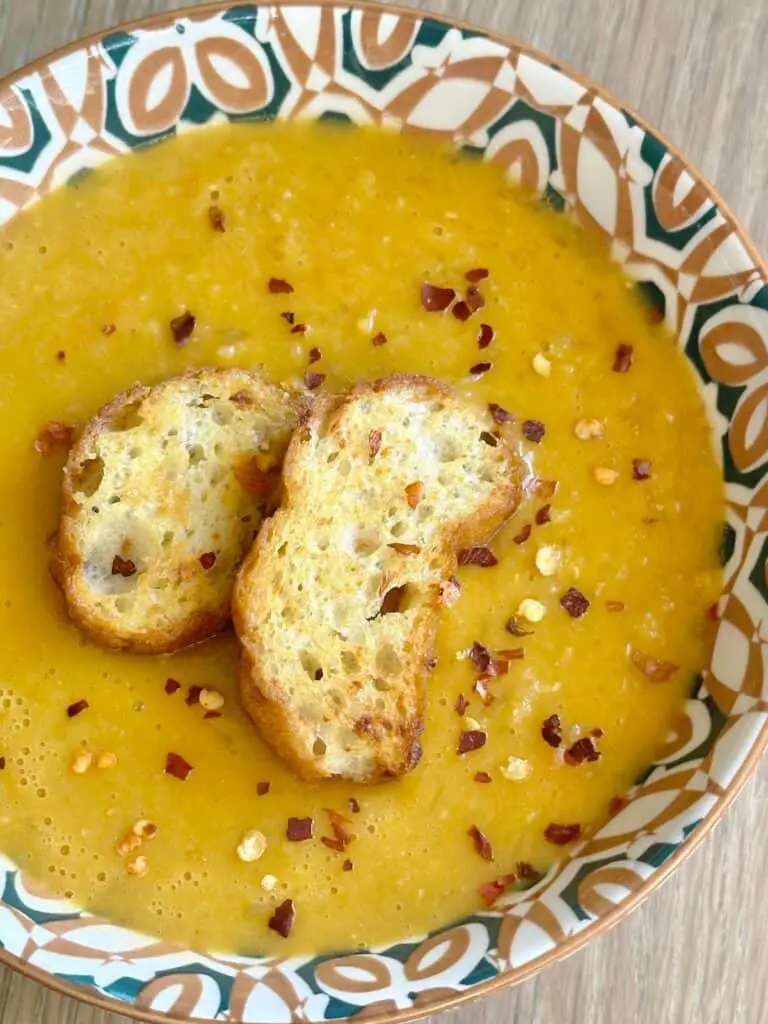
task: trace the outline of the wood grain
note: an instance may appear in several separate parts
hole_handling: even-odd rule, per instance
[[[529,982],[455,1012],[454,1024],[726,1024],[760,1024],[768,1015],[768,972],[765,968],[768,939],[768,873],[762,864],[768,843],[768,767],[764,764],[713,836],[648,902],[601,940]],[[763,0],[534,0],[435,0],[411,3],[464,18],[526,40],[602,83],[667,134],[718,187],[764,253],[768,248],[768,133],[764,124],[768,97],[768,4]],[[84,33],[175,6],[162,0],[0,0],[0,75]],[[0,969],[0,1024],[118,1024],[126,1018],[89,1009]]]

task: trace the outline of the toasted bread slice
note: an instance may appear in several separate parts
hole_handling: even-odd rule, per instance
[[[241,646],[240,686],[243,702],[267,741],[304,778],[342,777],[362,783],[400,776],[418,763],[426,696],[426,678],[432,664],[441,600],[441,586],[455,572],[457,550],[488,538],[518,505],[525,468],[484,408],[462,398],[437,381],[425,377],[400,375],[357,387],[344,397],[319,396],[307,421],[294,433],[283,468],[283,505],[265,525],[238,574],[233,601],[233,618]]]
[[[289,394],[255,374],[236,369],[203,369],[150,387],[138,386],[116,397],[91,420],[70,453],[63,477],[61,519],[53,571],[63,590],[71,617],[82,630],[104,645],[140,653],[165,653],[212,635],[228,622],[235,573],[259,526],[297,418],[296,404]]]

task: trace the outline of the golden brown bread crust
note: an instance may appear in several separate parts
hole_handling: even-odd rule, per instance
[[[457,551],[488,539],[518,506],[524,471],[502,434],[498,454],[509,471],[488,500],[467,515],[443,524],[440,540],[431,552],[423,586],[419,587],[418,600],[408,632],[408,643],[398,650],[407,684],[398,683],[395,706],[384,713],[349,711],[350,699],[337,717],[367,749],[357,764],[330,771],[327,758],[309,752],[309,739],[303,735],[303,720],[296,707],[296,697],[287,692],[285,682],[264,664],[276,653],[263,647],[264,617],[272,614],[266,594],[275,584],[275,550],[285,539],[286,522],[301,512],[306,496],[297,496],[297,474],[303,471],[308,445],[339,433],[341,449],[349,451],[343,423],[349,408],[383,392],[401,396],[404,404],[435,398],[454,404],[463,403],[445,383],[422,375],[398,374],[377,381],[358,385],[342,396],[318,395],[308,419],[296,429],[283,464],[283,504],[261,532],[240,569],[233,596],[233,618],[241,646],[239,677],[242,701],[266,741],[302,778],[317,779],[338,776],[372,784],[410,772],[421,756],[420,740],[426,708],[426,680],[432,663],[441,602],[438,579],[448,579],[456,569]],[[408,556],[398,556],[393,571],[408,568]],[[375,519],[377,510],[365,508],[364,517]],[[472,408],[472,416],[487,417],[489,413]],[[350,687],[356,686],[353,671],[347,681]],[[344,578],[341,560],[338,567],[339,579]],[[332,491],[325,496],[331,503],[336,497]],[[488,429],[498,429],[488,417]]]

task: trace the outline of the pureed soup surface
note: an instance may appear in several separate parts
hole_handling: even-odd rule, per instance
[[[722,488],[693,374],[672,341],[595,241],[540,203],[515,191],[496,167],[456,158],[423,141],[364,130],[254,125],[208,129],[112,162],[53,194],[10,224],[0,235],[2,372],[0,474],[5,496],[0,517],[1,747],[0,848],[39,878],[96,912],[144,931],[204,948],[254,953],[349,949],[420,934],[481,908],[480,888],[524,862],[543,872],[569,850],[544,837],[551,822],[595,830],[673,730],[710,643],[708,608],[718,598]],[[81,425],[109,398],[138,380],[150,383],[202,364],[264,366],[275,381],[303,377],[313,348],[322,354],[312,367],[331,389],[401,370],[437,375],[483,403],[493,402],[547,428],[542,440],[523,443],[538,479],[558,482],[554,496],[544,486],[491,542],[498,566],[460,568],[462,598],[442,616],[438,666],[431,677],[423,761],[409,776],[375,788],[299,781],[270,753],[238,704],[232,634],[171,657],[128,656],[98,648],[70,625],[48,569],[64,453],[36,454],[32,442],[49,420]],[[465,272],[482,266],[491,273],[479,286],[487,305],[466,322],[421,306],[423,281],[466,290]],[[467,654],[475,641],[491,651],[523,649],[507,674],[488,681],[489,705],[472,689],[479,672]],[[141,845],[147,874],[131,875],[116,846],[139,818],[157,825],[157,835]],[[526,598],[543,604],[546,615],[520,638],[504,628]],[[192,686],[214,687],[226,697],[222,715],[212,719],[186,698]],[[298,914],[288,941],[266,927],[274,907],[290,896]],[[630,660],[629,649],[679,667],[666,682],[653,682]],[[332,835],[327,808],[344,814],[354,839],[341,854],[319,840]],[[244,864],[235,852],[245,831],[259,829],[269,842],[262,859]],[[188,308],[198,321],[187,345],[174,345],[168,322]],[[456,744],[473,719],[489,736],[484,748],[459,756]],[[303,843],[286,841],[287,818],[313,816],[316,837]],[[590,737],[601,759],[570,765],[563,754],[580,737]],[[195,767],[186,783],[162,772],[170,750]],[[573,618],[559,600],[573,586],[591,602],[585,615]],[[542,722],[559,715],[564,741],[557,749],[542,738]],[[490,839],[495,860],[483,859],[467,831],[475,825]],[[581,419],[598,420],[605,436],[579,439],[574,430]],[[628,372],[613,371],[619,344],[634,348]],[[95,755],[89,770],[77,775],[70,766],[83,749]],[[496,338],[482,351],[477,341],[481,322],[492,326]],[[272,276],[291,282],[293,294],[270,294]],[[598,483],[597,467],[617,471],[614,483]],[[71,719],[66,708],[82,699],[90,706]],[[225,231],[217,230],[212,205],[223,213]],[[482,361],[493,365],[479,377],[469,369]],[[289,312],[309,330],[292,333]],[[469,702],[463,719],[455,708],[461,694]],[[183,685],[167,694],[169,676]]]

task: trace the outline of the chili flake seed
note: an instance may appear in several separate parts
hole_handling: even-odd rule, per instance
[[[86,699],[81,699],[67,707],[67,716],[70,718],[76,717],[91,706]]]
[[[510,756],[507,760],[506,764],[500,767],[499,771],[504,778],[509,781],[523,781],[529,777],[533,771],[533,767],[529,760],[513,756]]]
[[[119,555],[115,555],[111,567],[112,576],[119,575],[125,578],[129,578],[135,574],[137,570],[134,562],[129,559],[124,559]]]
[[[567,764],[573,766],[577,766],[587,762],[595,762],[600,759],[601,753],[597,750],[592,738],[588,737],[582,737],[575,742],[564,752],[564,759]]]
[[[79,750],[74,756],[71,762],[70,767],[72,772],[79,775],[85,774],[90,768],[93,760],[93,756],[92,752],[85,750]]]
[[[427,312],[438,312],[443,311],[450,307],[456,298],[456,293],[454,289],[450,288],[443,288],[426,282],[422,285],[421,294],[421,301],[424,308]]]
[[[648,680],[654,683],[666,682],[678,672],[679,666],[671,662],[648,656],[636,649],[630,647],[630,659],[635,667],[639,669]]]
[[[578,589],[571,587],[560,599],[561,607],[573,618],[579,618],[585,615],[590,605],[589,601]]]
[[[139,855],[128,862],[126,867],[127,873],[133,876],[140,877],[146,875],[148,871],[148,863],[146,857]]]
[[[189,706],[194,706],[199,704],[203,687],[197,685],[193,685],[188,688],[187,696],[185,698],[185,703]]]
[[[466,834],[473,840],[476,852],[485,860],[491,862],[494,860],[494,855],[492,845],[487,836],[476,825],[472,825]]]
[[[263,890],[267,892],[272,892],[277,888],[278,880],[276,876],[268,874],[263,876],[260,882],[260,885]]]
[[[560,564],[560,552],[558,548],[551,545],[540,547],[535,556],[535,562],[537,570],[544,576],[553,576],[557,571]]]
[[[346,859],[342,865],[342,871],[348,872],[353,870],[353,863],[350,859]]]
[[[348,806],[351,813],[360,813],[360,805],[358,801],[355,797],[350,797],[348,800]]]
[[[116,845],[116,851],[119,857],[126,857],[141,846],[143,839],[132,831],[120,839]]]
[[[577,438],[581,440],[587,440],[604,437],[605,433],[605,427],[602,421],[592,418],[582,418],[575,423],[574,428],[574,433]]]
[[[291,841],[296,842],[304,841],[312,838],[314,833],[314,823],[312,817],[301,818],[291,817],[287,821],[286,838]]]
[[[581,837],[581,824],[569,824],[565,825],[561,824],[551,823],[546,828],[544,834],[546,839],[553,844],[562,846],[572,843]]]
[[[465,322],[472,316],[472,311],[466,301],[460,300],[453,305],[451,312],[454,317],[461,322]]]
[[[180,755],[173,752],[169,752],[166,757],[164,773],[172,776],[180,781],[187,781],[194,770],[192,766]]]
[[[156,836],[158,831],[158,826],[152,822],[146,819],[138,819],[132,827],[132,834],[142,839],[146,839],[150,840]]]
[[[470,729],[461,732],[457,750],[458,754],[463,754],[475,751],[484,746],[487,740],[487,733],[481,729]]]
[[[405,491],[406,499],[408,504],[411,509],[415,509],[423,499],[423,485],[419,480],[406,486]]]
[[[117,763],[117,757],[113,752],[107,751],[102,751],[96,756],[95,763],[96,769],[105,770],[114,767]]]
[[[268,289],[271,294],[289,294],[294,292],[293,286],[286,280],[273,277],[268,280]]]
[[[491,664],[491,657],[488,649],[475,640],[470,650],[469,657],[472,662],[479,673],[483,673],[487,672]]]
[[[206,711],[219,711],[224,705],[225,701],[223,696],[217,689],[202,688],[199,695],[199,703]]]
[[[484,349],[488,347],[495,339],[495,330],[489,323],[482,323],[479,327],[476,340],[479,348]]]
[[[215,710],[209,710],[204,713],[203,718],[205,720],[215,719],[222,717],[222,712]]]
[[[256,788],[258,796],[263,796],[269,793],[271,785],[269,781],[259,781]]]
[[[545,480],[536,478],[533,482],[532,489],[533,493],[539,498],[545,501],[549,500],[556,494],[558,487],[558,481],[554,480]]]
[[[56,357],[57,361],[62,362],[66,360],[66,354],[65,350],[57,350]]]
[[[293,325],[295,322],[295,313],[292,311],[285,311],[280,314],[282,318],[286,320],[288,324]]]
[[[618,345],[615,356],[612,368],[613,372],[620,373],[626,373],[630,368],[633,362],[633,346],[623,343]]]
[[[486,303],[485,299],[479,289],[476,285],[472,285],[467,289],[466,296],[466,303],[471,311],[474,312],[484,307]]]
[[[321,350],[317,347],[314,347],[309,350],[308,356],[309,364],[311,365],[320,360],[321,360],[322,356]]]
[[[250,830],[244,833],[236,849],[237,855],[240,860],[247,863],[253,862],[259,859],[265,853],[267,846],[267,841],[263,833],[257,830]]]
[[[208,210],[209,221],[211,228],[215,231],[222,233],[226,232],[226,219],[224,213],[218,205],[211,205]]]
[[[632,464],[632,476],[634,480],[641,481],[648,480],[651,476],[651,462],[646,459],[633,459]]]
[[[5,770],[6,766],[6,760],[5,756],[0,756],[0,771]]]
[[[495,403],[489,403],[488,408],[494,421],[499,424],[510,423],[514,422],[514,415],[503,407]]]
[[[602,465],[598,465],[593,470],[593,476],[596,482],[602,486],[610,486],[616,482],[620,475],[618,471],[612,468]]]
[[[535,517],[535,521],[536,525],[545,525],[551,521],[551,505],[547,504],[537,510]]]
[[[481,784],[488,784],[492,782],[492,777],[488,772],[482,771],[477,771],[474,776],[474,781]]]
[[[202,568],[207,571],[215,565],[217,558],[216,554],[213,552],[206,552],[200,556],[199,561]]]
[[[101,329],[101,333],[105,336],[110,336],[115,333],[117,329],[114,323],[110,322],[103,325]]]
[[[536,374],[544,378],[549,378],[551,374],[551,362],[541,353],[536,353],[532,360],[532,368]]]
[[[447,580],[442,581],[439,586],[440,602],[443,607],[452,607],[457,603],[461,595],[461,583],[454,575]]]
[[[526,439],[534,443],[540,443],[546,432],[546,427],[541,421],[529,419],[524,421],[522,425],[522,430]]]
[[[525,524],[518,533],[513,538],[513,542],[518,545],[525,543],[530,537],[532,530],[531,524]]]
[[[470,367],[469,371],[470,375],[480,377],[492,369],[493,363],[489,362],[480,362]]]
[[[326,375],[312,371],[308,371],[304,376],[304,386],[309,390],[314,390],[320,387],[326,378]]]
[[[562,732],[562,726],[560,718],[558,714],[553,714],[542,722],[541,733],[542,737],[548,745],[556,749],[560,747],[563,739]]]
[[[620,601],[610,600],[605,602],[605,606],[607,611],[612,613],[624,611],[625,607],[624,603]]]
[[[506,631],[519,638],[527,636],[533,635],[533,631],[523,627],[516,616],[511,616],[505,625]]]
[[[490,275],[490,271],[486,268],[473,268],[465,273],[465,279],[472,284],[476,284],[483,280],[487,279]]]
[[[59,421],[51,421],[42,430],[33,443],[33,448],[36,453],[42,455],[48,455],[57,448],[68,450],[72,445],[74,437],[74,427]]]
[[[170,329],[175,343],[179,346],[183,345],[189,340],[195,329],[197,321],[195,316],[191,312],[187,310],[170,321]]]
[[[537,600],[529,598],[525,598],[520,604],[517,614],[531,623],[537,623],[543,620],[546,613],[546,606]]]
[[[287,899],[278,906],[268,922],[269,928],[279,934],[284,938],[288,938],[292,929],[296,914],[295,905],[291,899]]]
[[[498,562],[497,558],[489,548],[485,546],[476,546],[460,550],[458,554],[458,564],[462,566],[473,565],[486,568],[496,566]]]
[[[494,448],[498,446],[498,437],[491,433],[487,431],[483,431],[480,435],[480,440],[489,446]]]
[[[371,340],[372,345],[375,347],[379,347],[387,343],[387,337],[383,332],[379,332],[375,334]]]
[[[461,692],[458,697],[454,706],[455,710],[460,716],[464,716],[466,711],[469,706],[469,702]]]
[[[302,335],[306,334],[309,329],[307,323],[298,323],[291,327],[290,334]]]

